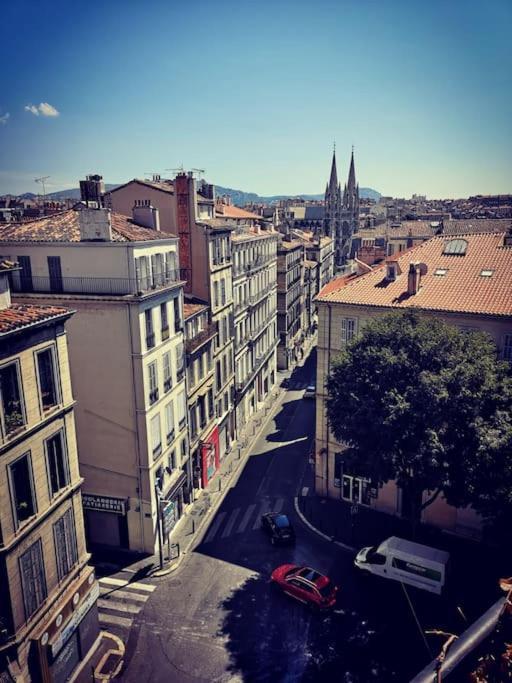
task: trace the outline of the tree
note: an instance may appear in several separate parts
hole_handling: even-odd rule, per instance
[[[345,461],[379,485],[394,479],[403,490],[409,517],[414,527],[419,520],[422,511],[441,494],[453,505],[473,504],[477,510],[489,513],[496,511],[496,504],[489,504],[498,471],[482,479],[481,472],[497,466],[508,471],[512,481],[512,459],[506,445],[512,399],[510,372],[507,364],[497,360],[495,345],[489,336],[481,332],[464,332],[433,317],[423,316],[415,312],[389,314],[368,323],[358,338],[342,352],[335,362],[327,383],[328,393],[327,408],[330,427],[336,439],[346,445]]]

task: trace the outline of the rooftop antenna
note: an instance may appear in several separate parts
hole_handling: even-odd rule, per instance
[[[204,169],[192,168],[191,170],[196,172],[198,174],[198,178],[199,178],[206,173]]]
[[[182,173],[186,172],[184,171],[183,162],[180,167],[174,168],[164,169],[165,171],[169,171],[173,173],[174,174]]]
[[[51,177],[48,174],[47,176],[36,178],[33,180],[37,183],[38,183],[42,184],[43,190],[43,209],[45,204],[46,198],[46,192],[45,185],[46,181]]]

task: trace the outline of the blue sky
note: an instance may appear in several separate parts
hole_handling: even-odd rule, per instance
[[[328,177],[332,144],[336,140],[339,172],[344,182],[352,143],[355,147],[356,171],[360,184],[397,197],[426,192],[429,197],[456,197],[479,193],[512,192],[512,2],[508,0],[395,1],[371,0],[279,0],[109,1],[5,0],[0,28],[0,192],[36,191],[35,176],[50,175],[49,190],[75,186],[86,173],[101,173],[109,183],[181,166],[202,168],[211,182],[261,194],[322,192]]]

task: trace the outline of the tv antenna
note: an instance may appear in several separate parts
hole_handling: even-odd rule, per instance
[[[181,174],[185,172],[183,165],[182,163],[181,166],[176,168],[163,169],[166,171],[170,171],[174,174],[182,173]]]
[[[200,180],[201,176],[205,174],[205,170],[203,169],[196,168],[192,168],[191,170],[197,173]]]
[[[38,183],[42,184],[43,192],[43,207],[46,200],[46,192],[45,185],[46,181],[51,177],[48,174],[47,176],[36,178],[33,180],[37,183]]]

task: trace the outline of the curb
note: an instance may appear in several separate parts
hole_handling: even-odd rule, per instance
[[[349,552],[354,553],[356,552],[356,548],[350,546],[339,541],[335,540],[318,529],[312,524],[311,524],[300,510],[298,502],[298,496],[294,496],[294,505],[295,511],[304,525],[308,527],[314,533],[326,540]]]

